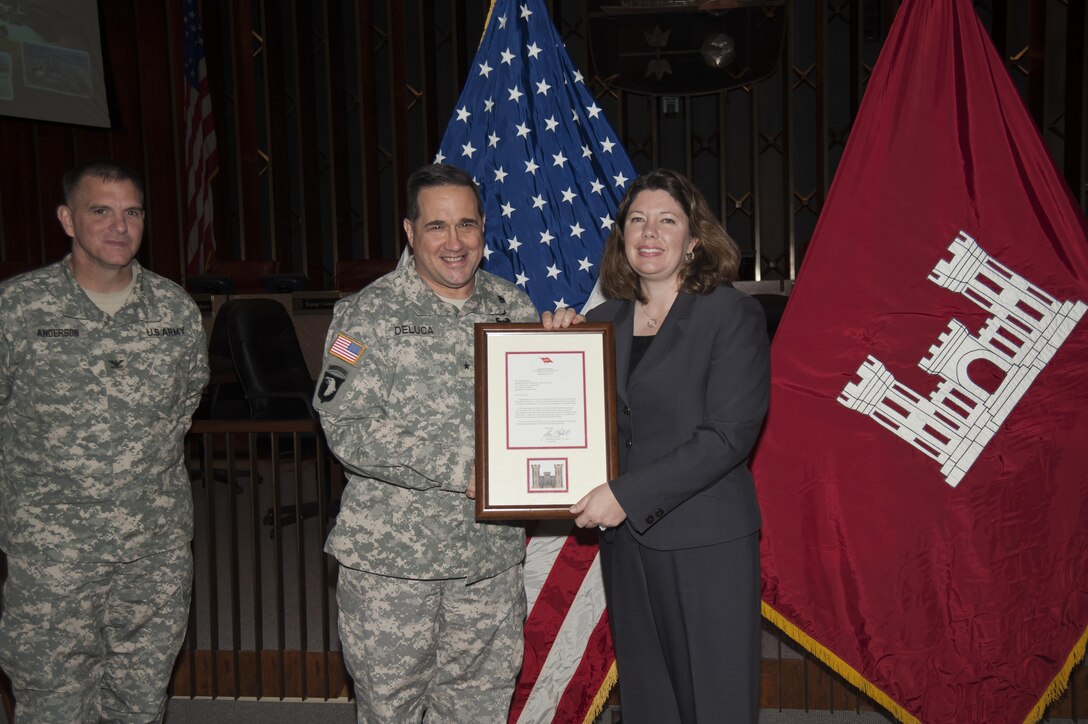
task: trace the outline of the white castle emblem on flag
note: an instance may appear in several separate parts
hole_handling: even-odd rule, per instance
[[[1058,301],[990,257],[962,230],[949,247],[951,260],[939,261],[928,278],[936,284],[962,295],[992,314],[975,337],[955,318],[918,366],[942,380],[927,400],[896,380],[880,361],[869,355],[857,372],[860,382],[847,384],[838,399],[841,404],[868,416],[939,463],[946,482],[955,488],[1087,310],[1084,301]],[[982,359],[992,364],[1004,375],[996,389],[989,392],[970,378],[969,367]]]

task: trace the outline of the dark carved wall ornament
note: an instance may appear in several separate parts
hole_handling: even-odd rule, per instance
[[[589,13],[592,59],[598,75],[607,79],[612,87],[639,93],[667,95],[684,95],[712,93],[763,80],[775,71],[780,61],[784,35],[785,6],[709,11],[700,10],[693,2],[679,7],[618,5],[609,0],[593,2]]]

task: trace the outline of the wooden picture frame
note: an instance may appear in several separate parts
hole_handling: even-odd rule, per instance
[[[614,337],[611,323],[582,324],[559,330],[545,330],[541,324],[486,324],[475,324],[476,420],[476,516],[478,520],[506,520],[574,517],[567,510],[593,488],[618,476]]]

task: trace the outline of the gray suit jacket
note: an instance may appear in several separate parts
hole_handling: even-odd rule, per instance
[[[747,458],[757,438],[767,409],[769,393],[769,346],[762,308],[756,300],[730,287],[721,287],[704,296],[681,293],[634,373],[628,374],[635,303],[610,300],[588,313],[589,322],[613,321],[615,332],[620,475],[609,485],[627,515],[626,523],[640,544],[662,551],[720,543],[757,531],[762,523]]]

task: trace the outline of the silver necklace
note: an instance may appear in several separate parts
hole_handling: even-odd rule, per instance
[[[646,325],[649,328],[655,328],[658,324],[658,319],[650,315],[650,314],[646,305],[640,303],[642,307],[644,313],[647,318]]]

